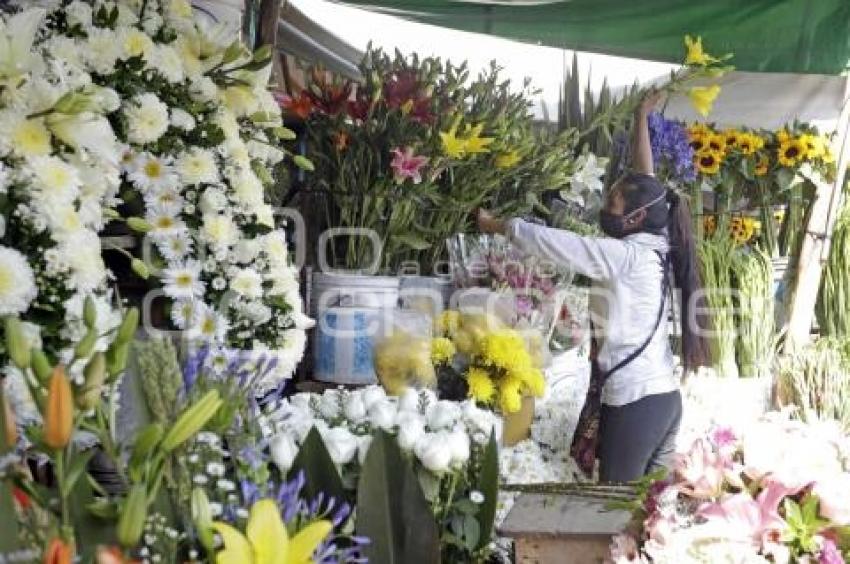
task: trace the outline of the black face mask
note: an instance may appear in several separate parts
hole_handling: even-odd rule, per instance
[[[610,237],[618,239],[622,238],[626,235],[625,231],[624,216],[619,214],[614,214],[604,209],[600,211],[599,223],[603,232]]]

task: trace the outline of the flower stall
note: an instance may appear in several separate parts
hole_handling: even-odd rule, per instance
[[[310,60],[296,73],[277,32],[304,28],[327,41],[327,31],[276,1],[50,0],[0,7],[0,561],[49,563],[456,562],[487,564],[521,562],[524,554],[505,534],[504,523],[523,521],[528,496],[607,496],[630,521],[605,552],[612,562],[843,562],[850,553],[847,510],[850,356],[845,316],[847,213],[837,223],[816,309],[822,339],[779,355],[785,320],[801,307],[777,285],[777,257],[786,257],[798,275],[812,245],[805,226],[823,205],[824,185],[841,181],[844,164],[834,133],[810,118],[744,125],[713,112],[726,93],[731,56],[713,57],[695,34],[677,38],[677,66],[655,86],[671,95],[669,107],[648,117],[655,172],[695,205],[700,265],[716,330],[709,342],[714,368],[683,383],[685,412],[672,471],[623,486],[591,484],[569,453],[588,382],[589,289],[583,277],[530,256],[505,237],[475,234],[474,210],[481,208],[592,235],[606,187],[626,165],[631,111],[647,88],[580,98],[576,65],[556,124],[538,118],[533,81],[509,80],[497,61],[481,70],[455,60],[369,46],[339,75]],[[312,362],[301,363],[312,338]],[[768,400],[781,410],[764,414]]]

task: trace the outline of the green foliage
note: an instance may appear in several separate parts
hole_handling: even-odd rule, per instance
[[[822,335],[845,339],[850,338],[850,262],[848,262],[850,255],[850,204],[845,204],[844,209],[836,224],[832,237],[829,259],[824,270],[816,310],[818,323]]]
[[[414,562],[425,564],[435,564],[440,562],[440,539],[436,522],[409,462],[405,460],[393,437],[379,430],[374,437],[363,467],[357,491],[357,533],[370,538],[371,542],[365,552],[370,562],[379,562],[383,564],[403,564]]]
[[[491,434],[481,465],[477,490],[484,495],[484,501],[478,509],[476,517],[479,527],[480,537],[475,549],[484,550],[491,541],[498,501],[499,481],[499,463],[498,444],[494,434]]]
[[[299,472],[304,472],[305,482],[303,493],[305,499],[314,499],[321,493],[328,497],[338,500],[347,499],[342,481],[319,433],[314,426],[308,434],[297,454],[288,473],[287,480],[290,481],[296,478]]]
[[[818,534],[829,525],[829,521],[819,518],[819,502],[816,496],[807,495],[800,504],[789,498],[785,498],[784,503],[785,520],[789,524],[783,540],[791,549],[793,554],[799,556],[806,554],[816,554],[819,550]]]
[[[773,271],[771,258],[761,250],[753,249],[748,252],[737,253],[734,257],[732,269],[735,276],[738,302],[737,307],[739,332],[736,345],[737,358],[741,376],[769,376],[772,372],[772,367],[778,340],[775,325]]]

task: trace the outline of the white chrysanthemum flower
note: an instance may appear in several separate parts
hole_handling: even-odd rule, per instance
[[[229,204],[228,199],[224,191],[217,188],[209,188],[203,192],[200,199],[199,208],[203,214],[216,214],[225,210]]]
[[[177,234],[184,234],[188,231],[186,225],[172,210],[155,207],[148,210],[146,214],[146,220],[152,227],[152,234],[156,236],[167,236]]]
[[[61,243],[65,241],[71,236],[84,229],[84,225],[81,217],[74,205],[60,200],[46,200],[42,207],[43,214],[46,219],[54,240]]]
[[[291,266],[279,266],[273,268],[266,277],[271,283],[272,287],[268,290],[268,294],[273,296],[298,294],[299,288],[299,284],[297,276],[297,270]]]
[[[197,307],[198,302],[192,299],[180,299],[173,302],[171,309],[171,319],[173,324],[179,329],[183,330],[191,327],[195,323]]]
[[[223,341],[225,338],[229,329],[229,322],[227,318],[204,304],[200,304],[199,310],[196,314],[195,323],[188,332],[189,339],[198,339],[206,341]]]
[[[25,312],[37,295],[37,289],[34,274],[25,256],[16,250],[5,246],[0,246],[0,316],[15,315]]]
[[[82,53],[87,65],[93,72],[104,75],[112,74],[115,70],[116,61],[122,56],[122,44],[115,32],[109,29],[99,28],[94,28],[88,31],[88,39]]]
[[[60,247],[60,251],[71,270],[70,285],[79,292],[90,292],[102,286],[106,280],[106,268],[102,258],[99,238],[93,231],[85,230],[80,230],[68,237]]]
[[[191,20],[193,16],[193,10],[189,0],[171,0],[167,2],[167,16],[176,20]]]
[[[258,224],[273,229],[276,227],[275,220],[275,212],[271,205],[267,204],[264,204],[252,210],[256,218]]]
[[[135,96],[126,106],[124,112],[127,119],[127,132],[128,140],[132,143],[143,145],[157,141],[167,130],[169,125],[168,107],[153,93],[145,93]]]
[[[31,160],[29,164],[34,176],[35,185],[42,200],[56,201],[70,203],[78,197],[81,184],[79,173],[77,169],[58,157],[38,157]]]
[[[233,257],[235,262],[245,264],[253,263],[256,259],[260,252],[262,247],[262,243],[261,239],[250,239],[246,238],[239,241],[235,246],[233,252]]]
[[[203,76],[192,81],[190,88],[190,94],[193,100],[197,102],[212,102],[216,101],[218,93],[218,87],[209,77]],[[181,53],[188,74],[199,74],[202,70],[202,66],[199,61],[187,57],[184,49]],[[199,72],[194,72],[196,64]]]
[[[231,281],[230,286],[233,291],[242,296],[249,299],[256,299],[261,298],[263,294],[263,290],[262,286],[263,282],[262,276],[258,272],[252,268],[246,268],[241,270]]]
[[[276,230],[263,236],[263,250],[271,265],[277,267],[283,267],[289,265],[289,250],[287,244],[285,233],[280,230]]]
[[[145,195],[145,200],[147,208],[157,208],[161,213],[169,214],[176,217],[184,209],[185,201],[178,190],[173,188],[164,188],[154,191],[152,191]]]
[[[171,111],[171,125],[176,128],[185,131],[192,131],[196,126],[196,121],[194,117],[186,111],[179,108],[173,108]]]
[[[201,269],[198,261],[189,261],[183,265],[174,266],[164,269],[163,274],[164,293],[170,297],[177,299],[188,299],[203,296],[205,289],[204,281],[200,280]]]
[[[78,42],[73,38],[62,36],[58,36],[50,39],[46,44],[46,48],[51,57],[65,62],[78,68],[82,69],[85,65],[83,58],[84,54],[83,50]]]
[[[145,32],[151,36],[155,36],[163,25],[164,23],[162,16],[154,10],[147,10],[144,15],[144,19],[141,23]]]
[[[214,155],[209,150],[195,148],[180,157],[177,162],[177,169],[180,176],[184,183],[189,185],[206,184],[212,184],[217,183],[220,179],[217,164]]]
[[[149,62],[149,67],[157,71],[170,82],[178,84],[183,82],[185,78],[185,74],[182,60],[179,53],[173,47],[166,45],[159,45],[152,50],[147,58]]]
[[[71,26],[78,25],[85,29],[91,27],[92,23],[92,7],[87,3],[79,1],[74,1],[65,7],[63,10],[66,15],[67,23]]]
[[[251,165],[251,157],[245,144],[239,137],[234,139],[226,139],[224,143],[220,146],[220,152],[227,162],[228,165],[239,169],[249,170]]]
[[[150,36],[137,28],[127,27],[119,30],[118,37],[122,51],[120,59],[124,60],[135,57],[147,57],[155,46],[153,41]]]
[[[238,177],[233,184],[234,194],[238,203],[245,207],[251,213],[258,208],[264,203],[264,191],[263,186],[256,174],[249,170],[244,170]]]
[[[7,110],[0,113],[0,151],[4,153],[13,152],[19,157],[30,158],[49,155],[52,150],[51,135],[42,119],[27,119],[26,116],[14,110]]]
[[[213,121],[223,132],[227,141],[241,141],[240,132],[240,128],[236,116],[228,108],[220,107],[213,119]]]
[[[133,163],[133,170],[128,172],[128,178],[137,188],[143,191],[152,190],[156,190],[176,187],[179,183],[179,179],[173,167],[166,159],[150,154],[146,153],[138,156]]]
[[[250,87],[241,85],[226,87],[220,94],[221,100],[227,108],[238,117],[243,117],[248,116],[258,111],[260,107],[258,99]]]
[[[157,239],[157,248],[166,260],[171,263],[184,260],[192,250],[192,240],[186,231],[181,233],[176,233]]]
[[[216,215],[210,214],[203,217],[202,235],[205,240],[214,247],[223,248],[229,247],[236,242],[239,236],[239,229],[233,221],[231,217],[227,215]]]

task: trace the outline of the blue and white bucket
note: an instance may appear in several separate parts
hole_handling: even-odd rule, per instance
[[[385,326],[384,318],[387,314],[387,310],[368,308],[340,307],[330,307],[318,313],[314,343],[314,378],[319,381],[351,385],[364,385],[377,383],[373,362],[373,352],[376,339],[381,336],[381,328]]]

